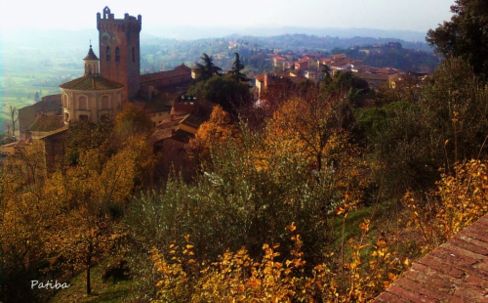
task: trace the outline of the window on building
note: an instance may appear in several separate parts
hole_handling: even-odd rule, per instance
[[[135,48],[133,46],[132,48],[132,62],[134,63],[136,60]]]
[[[106,49],[106,61],[109,62],[110,62],[111,58],[111,51],[110,46],[107,46]]]
[[[120,51],[119,47],[116,47],[115,52],[115,60],[117,63],[120,62]]]
[[[109,97],[107,96],[102,96],[100,103],[100,109],[105,110],[110,108]]]
[[[87,110],[88,108],[88,101],[86,96],[80,96],[78,100],[78,109],[81,110]]]
[[[66,108],[67,108],[67,97],[66,95],[62,95],[62,99],[63,107]]]

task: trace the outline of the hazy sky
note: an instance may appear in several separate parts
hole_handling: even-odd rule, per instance
[[[168,26],[206,26],[211,27],[230,26],[234,27],[275,26],[371,28],[380,29],[425,31],[450,17],[449,7],[454,0],[238,0],[121,0],[33,0],[29,1],[15,0],[0,0],[0,31],[16,28],[21,29],[51,28],[62,29],[86,29],[95,27],[96,13],[102,10],[105,5],[109,6],[118,18],[126,12],[135,15],[141,14],[143,18],[143,26],[147,29]]]

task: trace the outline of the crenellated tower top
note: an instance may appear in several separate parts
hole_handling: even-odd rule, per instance
[[[123,18],[117,19],[111,11],[109,7],[105,7],[102,12],[97,13],[97,28],[99,32],[99,43],[100,72],[102,76],[113,81],[121,83],[125,86],[125,99],[129,100],[138,93],[140,85],[140,33],[142,25],[142,18],[139,14],[137,18],[126,13]]]
[[[126,13],[124,14],[124,18],[116,19],[114,14],[113,14],[108,6],[106,6],[101,13],[97,13],[97,29],[100,30],[115,29],[124,31],[127,30],[135,30],[140,32],[142,25],[142,16],[138,14],[137,18]]]

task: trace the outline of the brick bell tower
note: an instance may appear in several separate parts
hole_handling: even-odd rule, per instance
[[[102,14],[97,12],[97,27],[99,34],[99,46],[100,72],[102,77],[121,83],[125,86],[125,95],[123,99],[127,101],[134,97],[139,90],[140,84],[140,34],[142,22],[142,18],[139,14],[137,18],[126,13],[123,19],[115,19],[109,8],[105,7]]]

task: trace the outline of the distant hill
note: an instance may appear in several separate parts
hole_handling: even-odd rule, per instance
[[[164,37],[172,39],[177,39],[192,40],[206,38],[220,38],[235,35],[244,36],[265,37],[286,35],[303,34],[324,37],[350,38],[355,37],[393,38],[411,42],[425,42],[426,32],[399,30],[386,30],[363,28],[318,28],[296,27],[254,27],[240,28],[232,27],[228,28],[218,27],[178,27],[144,28],[145,33],[155,36]]]
[[[229,38],[232,38],[247,41],[259,45],[264,48],[291,50],[302,50],[307,49],[314,50],[331,51],[337,48],[347,48],[359,46],[379,44],[386,44],[392,42],[401,43],[403,47],[413,49],[431,52],[432,50],[428,44],[424,42],[412,42],[403,40],[396,38],[387,38],[365,37],[359,36],[344,38],[329,36],[321,36],[301,34],[288,34],[284,35],[267,37],[241,36],[236,35]]]
[[[205,52],[212,55],[217,63],[225,69],[230,67],[234,52],[239,52],[244,60],[259,55],[261,51],[291,51],[299,54],[310,52],[316,52],[329,53],[336,49],[345,49],[354,48],[366,45],[385,45],[389,43],[400,43],[404,49],[413,50],[434,58],[431,47],[426,42],[410,42],[398,39],[359,37],[346,38],[328,37],[323,37],[301,34],[291,34],[277,36],[263,37],[234,35],[221,38],[212,38],[192,40],[181,40],[160,38],[155,36],[143,36],[141,41],[142,57],[141,65],[143,70],[151,71],[171,68],[182,63],[191,64],[198,60],[202,53]]]
[[[336,49],[348,49],[366,45],[377,45],[397,42],[402,44],[403,48],[429,53],[433,52],[426,43],[416,39],[403,40],[396,38],[384,38],[396,33],[370,30],[345,30],[329,31],[317,29],[279,28],[281,29],[260,29],[242,30],[237,34],[230,35],[232,29],[215,32],[214,38],[188,40],[167,38],[164,31],[158,32],[144,29],[141,34],[141,72],[158,71],[162,69],[170,69],[182,63],[193,65],[204,51],[213,56],[216,63],[226,69],[230,68],[234,52],[239,52],[249,71],[258,72],[270,68],[269,53],[276,50],[289,50],[299,54],[310,51],[328,53]],[[98,32],[94,29],[77,31],[59,30],[40,30],[0,32],[0,57],[2,61],[0,65],[0,119],[6,120],[6,106],[11,104],[19,108],[34,102],[33,97],[37,90],[43,96],[57,92],[59,83],[78,76],[82,73],[82,59],[86,54],[91,39],[96,53],[98,48]],[[404,57],[422,61],[425,56],[415,58],[415,52],[403,51]],[[372,37],[350,36],[355,33],[377,35]],[[370,57],[371,65],[379,64],[378,58]],[[398,66],[402,66],[404,60],[391,59],[395,62],[400,62]],[[269,34],[286,32],[291,34],[269,35]],[[294,33],[300,30],[313,34]],[[403,32],[402,36],[416,34]]]
[[[433,53],[417,49],[404,48],[401,43],[396,43],[394,42],[380,45],[358,46],[346,49],[335,49],[332,53],[345,53],[348,57],[359,60],[368,65],[378,67],[394,67],[406,71],[429,73],[433,72],[434,70],[440,62],[440,58]]]

